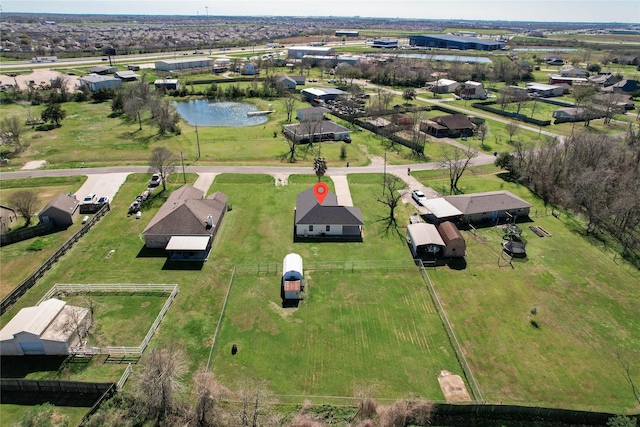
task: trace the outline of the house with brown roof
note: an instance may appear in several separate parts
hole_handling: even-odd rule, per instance
[[[189,185],[185,185],[172,193],[147,226],[142,233],[147,248],[164,249],[168,252],[170,260],[191,261],[206,261],[210,250],[221,223],[227,210],[227,196],[220,192],[213,193],[205,199],[204,192]]]
[[[439,116],[430,120],[426,120],[420,123],[420,129],[421,131],[437,137],[449,137],[468,136],[472,134],[475,126],[466,115],[460,114],[453,114],[451,115]]]
[[[53,222],[58,227],[67,227],[73,224],[79,213],[79,203],[75,196],[68,194],[59,194],[53,199],[42,209],[38,215],[39,221],[42,223]]]
[[[295,215],[295,236],[299,238],[314,238],[318,239],[333,238],[340,238],[358,241],[362,239],[363,216],[359,208],[351,206],[342,206],[338,204],[336,194],[329,191],[321,205],[316,197],[313,186],[298,195],[296,200]]]

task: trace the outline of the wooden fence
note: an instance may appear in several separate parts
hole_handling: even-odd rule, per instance
[[[0,315],[4,314],[6,310],[18,301],[20,297],[26,293],[64,254],[73,247],[73,245],[89,231],[109,210],[108,204],[105,204],[81,229],[72,236],[52,255],[33,273],[19,285],[8,295],[0,302]]]
[[[34,226],[9,232],[6,234],[0,235],[0,247],[3,246],[29,239],[34,237],[51,233],[55,228],[55,224],[52,222],[45,223],[41,223]]]
[[[55,284],[40,300],[37,305],[50,298],[62,293],[70,294],[89,293],[170,293],[158,315],[143,340],[139,346],[107,346],[103,348],[95,347],[80,347],[70,350],[71,354],[79,355],[106,354],[113,357],[118,357],[141,356],[158,328],[163,318],[177,295],[179,288],[177,284],[122,284]]]

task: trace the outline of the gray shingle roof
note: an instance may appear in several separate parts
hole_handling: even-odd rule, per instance
[[[449,196],[442,197],[466,215],[476,214],[488,212],[501,211],[516,209],[530,208],[532,205],[521,199],[508,191],[498,191]]]
[[[337,200],[337,196],[329,191],[322,205],[319,204],[312,187],[297,196],[295,220],[295,224],[329,224],[352,225],[364,225],[362,214],[359,208],[355,207],[339,206]]]
[[[190,235],[212,235],[226,208],[227,196],[219,192],[214,193],[206,199],[202,199],[204,193],[188,184],[172,193],[144,230],[142,235],[173,235],[177,234]],[[208,215],[212,216],[214,227],[207,229],[206,224]]]

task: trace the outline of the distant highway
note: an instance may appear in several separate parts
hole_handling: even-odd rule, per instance
[[[111,57],[111,65],[116,65],[137,64],[143,62],[148,62],[163,59],[174,59],[186,57],[208,57],[242,53],[251,56],[263,53],[271,53],[282,50],[282,48],[276,48],[268,49],[261,45],[257,46],[235,47],[224,50],[216,49],[203,49],[201,54],[194,54],[194,50],[182,50],[170,52],[151,53],[145,54],[117,55]],[[85,67],[94,65],[109,64],[107,55],[98,57],[58,58],[56,62],[31,63],[30,60],[22,61],[0,61],[0,73],[3,74],[10,71],[16,71],[34,69],[52,69],[80,67]],[[344,45],[364,45],[365,41],[346,41]],[[342,42],[333,42],[326,45],[331,47],[338,46],[343,46]]]

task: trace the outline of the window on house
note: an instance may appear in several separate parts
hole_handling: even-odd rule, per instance
[[[330,225],[326,225],[326,231],[329,232],[330,230]]]
[[[312,232],[313,230],[313,225],[309,225],[309,231]]]

